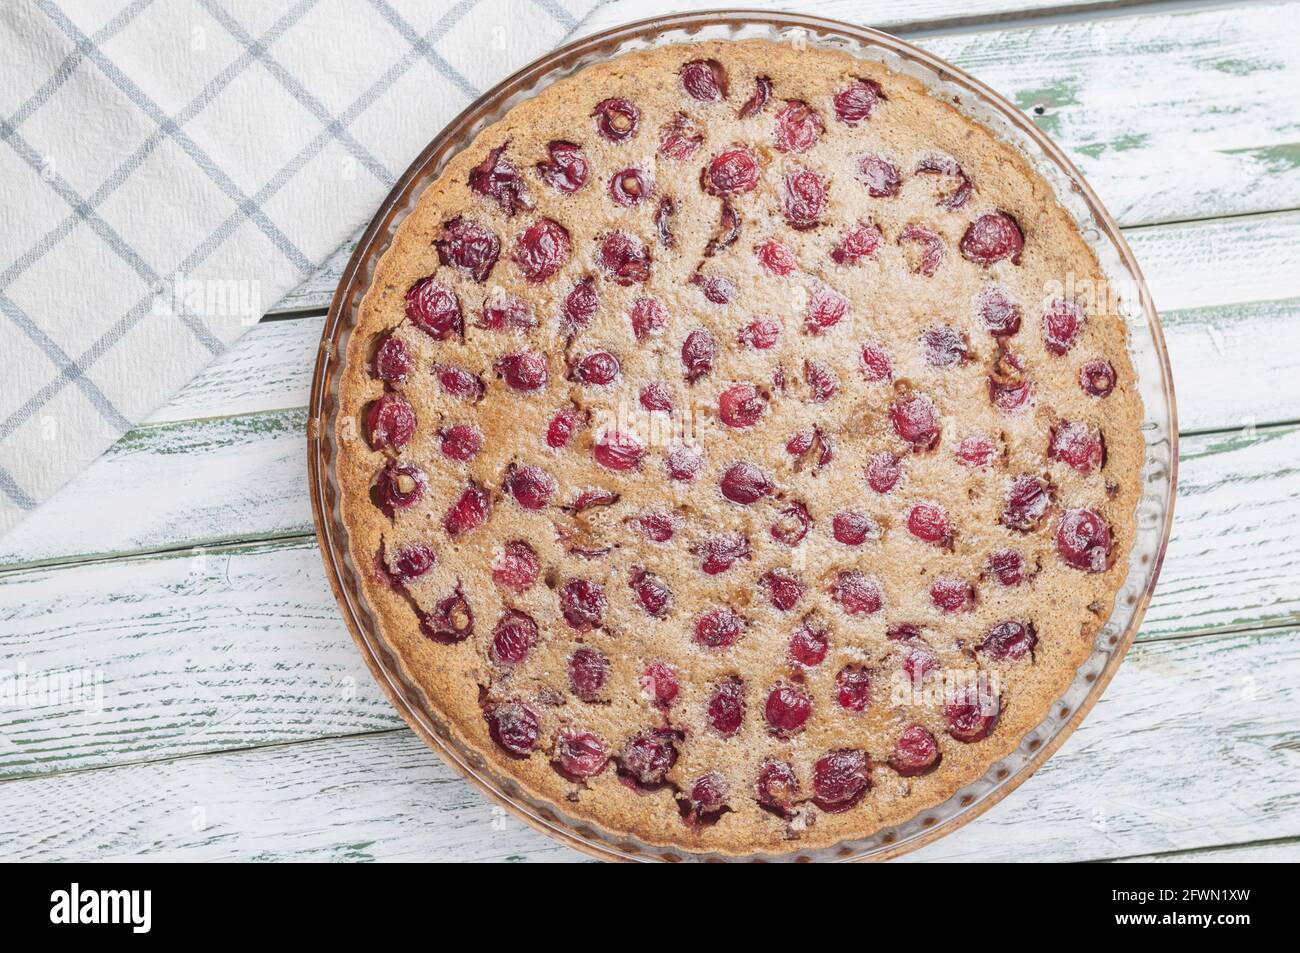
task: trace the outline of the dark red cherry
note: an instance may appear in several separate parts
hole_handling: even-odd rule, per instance
[[[456,268],[481,283],[487,279],[496,263],[500,252],[500,241],[496,235],[477,222],[458,216],[444,223],[440,237],[433,242],[441,264]]]
[[[775,116],[774,139],[775,148],[782,152],[798,154],[810,150],[824,130],[821,118],[806,102],[795,100],[788,100]]]
[[[942,757],[937,741],[932,733],[920,725],[914,724],[903,730],[895,742],[888,764],[895,772],[904,777],[914,777],[928,774],[938,767]]]
[[[764,716],[770,730],[779,737],[789,737],[802,729],[811,713],[812,707],[812,698],[805,692],[787,685],[774,687],[768,694],[764,707]]]
[[[829,465],[833,459],[833,446],[828,435],[818,426],[814,426],[795,433],[788,438],[785,447],[787,454],[797,459],[795,466],[796,471],[801,471],[810,461],[816,469]]]
[[[587,631],[601,625],[606,605],[606,599],[603,586],[587,579],[571,579],[560,589],[559,598],[562,614],[569,626],[579,631]]]
[[[609,663],[604,654],[590,647],[580,647],[571,654],[568,661],[568,677],[570,686],[574,694],[581,700],[589,703],[599,701],[608,675]]]
[[[1063,421],[1051,430],[1048,447],[1048,457],[1063,462],[1081,473],[1087,473],[1102,467],[1105,461],[1105,447],[1101,433],[1083,425],[1067,421]]]
[[[755,797],[762,806],[783,815],[789,814],[800,797],[800,785],[791,766],[785,762],[767,760],[760,766],[755,786]]]
[[[436,562],[436,554],[430,546],[423,544],[413,544],[397,550],[393,556],[391,574],[395,581],[402,585],[406,585],[428,572]]]
[[[405,314],[413,323],[436,340],[443,340],[463,334],[463,317],[460,302],[453,291],[430,277],[426,277],[412,284],[405,294]]]
[[[706,300],[714,304],[721,305],[729,304],[734,299],[737,292],[735,284],[728,278],[718,275],[706,275],[696,271],[690,278],[690,283],[700,289]]]
[[[995,286],[990,286],[981,292],[978,300],[980,316],[985,326],[994,337],[1003,338],[1014,336],[1020,330],[1022,317],[1021,309],[1005,291]]]
[[[496,363],[496,369],[510,388],[522,392],[529,392],[544,387],[550,378],[545,356],[535,352],[520,352],[505,355]]]
[[[568,230],[550,218],[542,218],[531,225],[517,238],[512,258],[527,281],[534,283],[543,282],[560,270],[570,257],[572,246]]]
[[[643,409],[653,412],[657,411],[667,413],[671,413],[673,409],[673,401],[671,393],[667,385],[661,381],[654,381],[644,385],[639,394],[639,402]]]
[[[805,504],[799,501],[794,501],[778,511],[778,519],[771,525],[770,532],[773,539],[787,546],[793,547],[798,545],[807,534],[812,523],[811,516]]]
[[[672,600],[672,592],[663,579],[653,573],[639,567],[633,569],[629,576],[629,586],[646,613],[658,619],[666,615]]]
[[[999,550],[991,553],[988,558],[988,570],[998,581],[1002,585],[1008,587],[1015,587],[1025,581],[1024,559],[1021,554],[1013,550]]]
[[[821,403],[831,400],[839,391],[839,378],[835,371],[828,365],[820,361],[812,360],[805,360],[804,365],[804,378],[809,388],[809,397],[814,402]]]
[[[881,452],[872,456],[865,469],[868,485],[876,492],[882,494],[890,492],[897,483],[901,475],[900,459],[894,454],[887,452]]]
[[[490,330],[502,332],[525,332],[532,329],[536,324],[536,319],[530,306],[526,302],[495,288],[484,303],[480,326]]]
[[[889,413],[893,429],[898,436],[918,450],[932,450],[939,444],[940,432],[938,412],[929,398],[921,394],[912,393],[899,398],[891,405]]]
[[[925,542],[944,547],[951,546],[953,535],[951,525],[945,512],[941,507],[931,504],[923,503],[915,505],[909,512],[907,523],[909,531],[913,536]]]
[[[863,711],[869,706],[871,698],[871,673],[860,665],[849,665],[841,669],[836,676],[836,699],[838,704],[846,710],[859,712]]]
[[[679,482],[692,482],[698,474],[703,465],[703,455],[697,448],[685,445],[677,445],[670,450],[666,458],[666,466],[670,479]]]
[[[688,159],[698,150],[704,139],[703,127],[685,113],[677,112],[670,121],[662,126],[659,133],[659,153],[670,159],[681,161]]]
[[[850,126],[855,126],[861,122],[870,118],[872,112],[882,100],[887,99],[880,85],[872,80],[855,78],[850,85],[836,93],[833,97],[834,110],[838,121]]]
[[[920,274],[926,277],[933,277],[944,259],[946,252],[942,237],[931,228],[911,222],[903,229],[898,239],[898,243],[905,246],[910,270],[915,274]]]
[[[506,216],[512,216],[524,203],[524,183],[515,164],[504,156],[505,144],[490,151],[481,163],[472,169],[468,178],[468,184],[472,190],[496,202]]]
[[[779,568],[767,571],[759,580],[760,586],[766,591],[773,606],[780,611],[788,611],[798,604],[805,592],[805,585],[793,571]]]
[[[632,207],[640,204],[652,193],[653,187],[646,173],[637,168],[628,168],[614,174],[609,181],[609,194],[615,203],[624,207]]]
[[[808,667],[815,667],[823,662],[828,652],[829,640],[827,630],[805,620],[791,636],[789,646],[789,655],[795,662]]]
[[[869,615],[879,611],[883,603],[880,587],[876,580],[868,577],[858,570],[845,570],[838,573],[830,591],[833,599],[849,615]]]
[[[614,355],[606,351],[596,351],[585,355],[574,364],[570,377],[577,383],[594,386],[608,385],[618,378],[622,367]]]
[[[948,734],[956,740],[965,743],[973,743],[984,739],[993,731],[997,724],[1000,712],[1000,697],[979,691],[978,686],[968,686],[959,698],[946,705],[944,711]]]
[[[480,377],[462,368],[450,365],[436,369],[435,373],[443,391],[449,395],[463,400],[478,401],[485,395],[486,387]]]
[[[1052,299],[1044,309],[1041,325],[1043,342],[1048,351],[1057,355],[1063,355],[1072,347],[1085,322],[1085,316],[1082,310],[1075,302],[1062,299]]]
[[[472,481],[462,492],[456,501],[444,516],[443,525],[449,535],[456,536],[475,529],[483,524],[489,516],[491,505],[490,496],[484,488]]]
[[[420,627],[423,634],[432,641],[446,645],[455,644],[463,641],[473,633],[473,612],[458,583],[456,588],[448,595],[438,600],[430,613],[420,615]]]
[[[750,557],[750,548],[747,538],[740,534],[728,534],[709,537],[693,550],[701,559],[701,570],[707,575],[717,575],[729,569],[737,559]]]
[[[1113,557],[1113,537],[1109,524],[1096,512],[1086,509],[1071,509],[1064,513],[1056,534],[1056,548],[1061,559],[1071,567],[1090,572],[1102,572],[1110,567]]]
[[[380,340],[375,350],[372,366],[372,375],[391,384],[405,380],[413,363],[412,357],[404,342],[390,332]]]
[[[726,426],[736,428],[744,428],[752,426],[762,417],[766,404],[759,392],[752,384],[744,383],[734,385],[723,391],[719,397],[719,417]]]
[[[629,318],[635,339],[642,342],[653,335],[658,335],[667,323],[669,317],[666,307],[657,299],[647,296],[636,298],[629,312]]]
[[[747,461],[733,463],[724,473],[720,482],[721,492],[726,499],[742,505],[749,505],[772,493],[773,487],[771,480],[763,470],[754,464]]]
[[[1019,359],[1009,351],[1001,350],[988,377],[989,398],[992,404],[1001,410],[1009,412],[1021,407],[1029,397],[1032,386],[1023,372],[1023,367]]]
[[[591,731],[566,726],[556,734],[554,767],[563,775],[572,780],[581,780],[593,777],[600,773],[607,765],[609,758],[603,741]]]
[[[744,684],[740,678],[729,678],[721,682],[715,689],[707,704],[707,720],[714,730],[724,737],[730,737],[738,731],[744,719]]]
[[[956,458],[962,465],[973,468],[981,468],[986,466],[993,460],[994,448],[992,441],[987,437],[982,435],[970,435],[961,440],[956,451]]]
[[[1045,479],[1029,474],[1022,474],[1014,478],[1007,491],[1001,521],[1004,526],[1020,532],[1031,532],[1038,528],[1051,506],[1053,495],[1052,487]]]
[[[755,79],[755,90],[738,111],[738,118],[743,119],[749,118],[760,113],[770,100],[773,86],[771,79],[765,75],[758,75]]]
[[[685,372],[685,378],[688,383],[694,383],[711,372],[717,353],[717,342],[711,332],[703,328],[696,328],[688,334],[681,348],[681,359]]]
[[[448,458],[462,462],[472,459],[482,447],[482,434],[472,424],[460,423],[449,426],[439,433],[441,453]]]
[[[853,546],[862,545],[870,537],[877,534],[879,530],[878,526],[870,517],[854,511],[842,510],[835,513],[832,519],[833,536],[839,542],[845,545]]]
[[[532,618],[523,612],[513,609],[507,609],[498,620],[494,628],[489,650],[492,658],[497,663],[509,666],[521,663],[527,656],[538,637],[538,626]]]
[[[838,292],[826,286],[818,286],[809,296],[804,315],[804,325],[810,334],[819,334],[839,323],[847,312],[848,300]]]
[[[950,210],[957,210],[964,206],[973,189],[972,183],[958,162],[950,156],[936,154],[925,157],[919,161],[915,170],[916,174],[925,174],[941,176],[951,181],[952,185],[948,191],[940,194],[936,203],[940,207]]]
[[[859,223],[845,231],[838,244],[833,247],[830,256],[833,262],[842,265],[852,265],[864,259],[873,257],[878,249],[882,240],[882,235],[877,225],[865,223]]]
[[[915,685],[922,683],[926,675],[940,668],[940,662],[936,655],[927,648],[917,647],[908,651],[902,663],[902,669],[910,681]]]
[[[675,532],[676,520],[671,514],[660,510],[651,510],[640,515],[637,519],[637,525],[643,535],[653,542],[665,542],[671,539]]]
[[[784,178],[781,193],[781,205],[782,213],[787,223],[796,230],[807,230],[819,226],[825,206],[827,194],[827,186],[816,172],[809,169],[802,169],[789,174]]]
[[[723,607],[710,610],[699,617],[694,624],[694,643],[707,648],[726,648],[736,643],[741,637],[743,623],[742,619],[729,609]]]
[[[944,325],[930,328],[925,331],[922,338],[923,350],[927,363],[935,367],[952,367],[965,362],[970,356],[969,344],[964,334],[953,327]]]
[[[859,802],[870,787],[870,760],[864,752],[853,750],[837,750],[824,755],[813,766],[813,801],[819,808],[829,813],[838,813],[849,809]]]
[[[689,790],[686,820],[688,824],[694,823],[707,822],[726,810],[729,788],[725,778],[717,771],[708,773],[694,781]]]
[[[654,706],[665,710],[671,706],[679,691],[679,685],[675,669],[664,661],[655,661],[648,665],[639,679],[639,687],[643,696]]]
[[[669,729],[646,730],[630,739],[618,757],[619,772],[639,787],[650,788],[662,784],[667,773],[675,764],[678,758],[677,741],[679,734]]]
[[[1081,367],[1079,377],[1080,387],[1091,396],[1101,398],[1108,396],[1113,390],[1116,382],[1116,373],[1114,367],[1107,361],[1099,359],[1087,362]]]
[[[959,247],[962,256],[968,260],[987,267],[996,262],[1009,259],[1015,264],[1019,265],[1024,243],[1024,237],[1019,225],[1012,216],[1000,210],[983,214],[969,225],[960,242]]]
[[[978,646],[978,650],[994,660],[1019,660],[1033,651],[1037,643],[1036,631],[1033,624],[1012,620],[1007,620],[996,624],[987,631]]]
[[[649,275],[651,263],[650,253],[639,239],[619,232],[613,232],[605,238],[600,251],[600,263],[614,281],[618,284],[626,286],[646,281]]]
[[[683,87],[687,93],[695,99],[704,102],[715,102],[726,98],[728,85],[725,69],[716,59],[699,59],[686,62],[678,71]]]
[[[377,450],[389,448],[398,449],[406,445],[414,434],[416,423],[415,411],[404,398],[392,393],[385,393],[370,405],[369,411],[366,416],[366,436],[371,447]]]
[[[546,435],[547,446],[553,449],[561,449],[567,446],[575,433],[582,424],[582,415],[574,409],[567,408],[556,413],[548,424]]]
[[[492,577],[498,585],[517,593],[524,593],[536,583],[540,570],[540,564],[536,553],[528,543],[520,540],[508,541],[494,559],[492,565]]]
[[[591,276],[586,276],[577,282],[566,297],[562,306],[562,321],[567,334],[587,326],[598,310],[599,300],[594,280]]]
[[[672,231],[671,219],[676,210],[675,201],[670,197],[666,196],[661,198],[656,207],[654,218],[654,223],[660,244],[666,248],[673,248],[675,244],[675,238]]]
[[[882,157],[874,155],[863,155],[858,162],[857,178],[866,188],[869,195],[876,198],[891,197],[898,194],[902,181],[901,174],[895,165]]]
[[[782,328],[781,323],[775,318],[768,316],[759,316],[741,329],[738,335],[739,342],[744,346],[758,350],[767,350],[773,347],[779,338]]]
[[[899,623],[890,626],[887,631],[887,638],[892,641],[901,641],[905,642],[920,638],[921,633],[920,629],[917,625],[909,623]]]
[[[892,378],[893,372],[892,363],[888,354],[882,346],[874,344],[863,345],[861,353],[861,367],[863,376],[867,381],[876,382]]]
[[[940,576],[933,581],[930,588],[931,602],[943,612],[964,612],[974,609],[976,599],[974,586],[965,580],[950,576]]]
[[[537,163],[536,167],[539,175],[549,185],[565,193],[572,193],[577,191],[586,183],[589,172],[589,165],[581,148],[575,143],[559,140],[552,140],[547,146],[549,159]]]
[[[757,157],[748,147],[741,145],[732,145],[712,159],[701,176],[701,185],[709,195],[728,196],[748,193],[757,186],[760,170]]]
[[[788,247],[773,239],[769,239],[756,247],[756,252],[760,265],[774,275],[783,276],[789,275],[798,265],[795,255]]]
[[[427,479],[422,470],[412,465],[390,463],[378,474],[372,489],[372,499],[392,519],[397,509],[403,509],[415,504],[423,497],[427,484]]]
[[[609,98],[598,103],[592,113],[597,128],[601,135],[613,142],[623,141],[635,134],[640,118],[640,111],[633,103],[621,98]]]
[[[506,475],[502,489],[511,494],[519,505],[528,510],[540,510],[548,505],[557,488],[556,479],[539,467],[530,465],[518,466],[511,465]]]
[[[499,704],[493,707],[487,717],[491,736],[496,743],[509,753],[518,757],[526,757],[536,749],[540,734],[540,722],[536,713],[526,704],[516,701]]]

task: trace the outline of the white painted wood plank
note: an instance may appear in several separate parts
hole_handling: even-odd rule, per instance
[[[1038,773],[987,815],[912,856],[917,860],[1088,860],[1187,850],[1300,834],[1300,736],[1292,714],[1300,703],[1300,632],[1159,641],[1136,647],[1090,719]],[[420,860],[578,859],[510,818],[499,814],[406,731],[0,783],[0,839],[12,860],[96,860],[118,858],[309,860],[395,859]]]
[[[1113,862],[1119,863],[1159,863],[1163,864],[1182,863],[1295,863],[1300,861],[1300,840],[1288,839],[1277,841],[1239,845],[1231,845],[1200,850],[1123,858]]]

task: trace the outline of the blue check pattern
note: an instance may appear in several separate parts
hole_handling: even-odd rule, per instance
[[[139,0],[114,5],[100,0],[19,0],[0,6],[0,197],[7,216],[0,243],[0,535],[8,530],[208,364],[261,316],[247,305],[269,306],[307,277],[366,220],[410,160],[437,131],[492,83],[570,36],[599,0]]]

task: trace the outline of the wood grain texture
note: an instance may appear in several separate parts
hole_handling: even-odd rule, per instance
[[[1096,860],[1300,835],[1300,731],[1291,715],[1300,703],[1300,632],[1157,641],[1136,647],[1090,719],[1036,775],[983,818],[911,856],[914,860]],[[109,859],[114,857],[277,860],[440,859],[446,860],[579,859],[494,809],[405,730],[372,735],[0,783],[0,835],[11,859]]]

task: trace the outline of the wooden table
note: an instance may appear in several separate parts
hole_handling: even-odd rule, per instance
[[[1158,594],[1123,669],[1086,723],[1042,770],[986,816],[910,857],[917,859],[1300,859],[1300,213],[1300,1],[1219,6],[1074,0],[828,0],[788,6],[898,31],[985,80],[1025,110],[1068,151],[1121,224],[1147,275],[1169,339],[1184,430],[1177,520]],[[498,810],[451,773],[407,731],[370,679],[340,620],[315,549],[305,483],[304,406],[323,315],[347,247],[211,367],[0,543],[0,668],[27,679],[0,678],[0,856],[4,859],[580,859]],[[580,33],[656,12],[626,0],[597,9]]]

